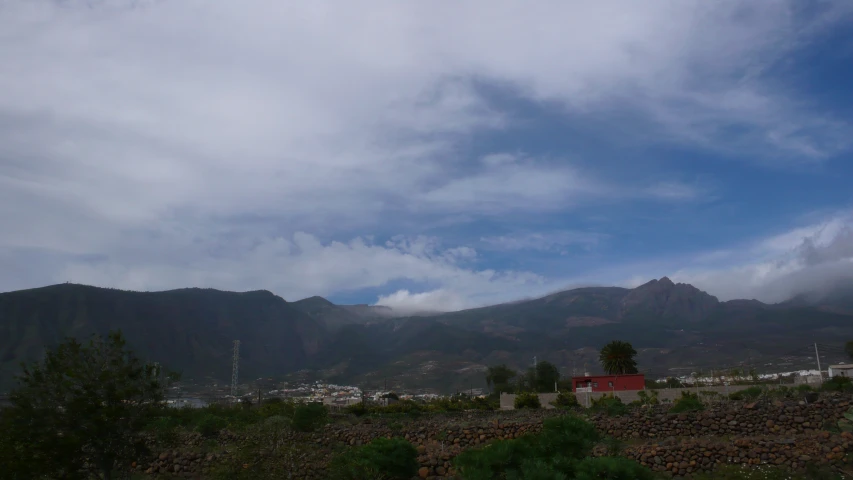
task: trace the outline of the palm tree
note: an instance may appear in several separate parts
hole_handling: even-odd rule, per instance
[[[637,365],[634,357],[638,354],[629,342],[614,340],[609,343],[602,348],[599,359],[603,368],[607,374],[614,375],[634,374],[638,373]]]

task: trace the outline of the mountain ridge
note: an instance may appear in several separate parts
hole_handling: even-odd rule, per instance
[[[120,328],[144,358],[156,359],[193,377],[230,378],[231,341],[241,339],[241,376],[283,376],[304,372],[340,382],[370,382],[383,375],[400,382],[451,388],[465,382],[481,382],[481,370],[491,363],[506,363],[521,369],[534,356],[552,361],[570,374],[569,365],[596,364],[593,352],[611,339],[629,339],[641,353],[641,365],[648,369],[667,370],[678,362],[729,361],[779,352],[808,340],[830,342],[853,337],[853,314],[803,300],[766,304],[753,299],[723,301],[688,284],[676,283],[663,276],[632,289],[620,287],[584,287],[557,292],[539,298],[432,315],[394,316],[388,307],[364,305],[337,305],[319,296],[289,302],[267,290],[232,292],[201,288],[176,289],[159,292],[135,292],[66,283],[0,294],[0,387],[7,384],[16,363],[40,358],[42,350],[68,336],[81,337]],[[750,346],[738,346],[739,338],[750,338]]]

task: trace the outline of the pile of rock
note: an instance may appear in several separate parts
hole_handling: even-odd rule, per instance
[[[219,460],[223,459],[223,454],[219,454],[213,453],[205,454],[190,452],[184,452],[177,450],[167,450],[154,457],[150,462],[144,463],[140,462],[136,462],[131,466],[135,471],[152,475],[167,475],[173,477],[196,478],[200,475],[208,474],[212,466]]]
[[[804,467],[807,463],[838,464],[842,462],[846,453],[853,447],[853,435],[846,433],[839,435],[830,435],[827,431],[784,438],[754,437],[737,439],[727,442],[718,441],[713,439],[684,439],[639,445],[628,447],[622,454],[656,471],[681,476],[696,472],[713,470],[716,466],[726,464],[761,465],[776,465],[796,469]],[[607,455],[606,447],[597,447],[595,455]]]
[[[612,437],[650,442],[629,446],[622,454],[657,471],[679,476],[712,469],[719,464],[783,465],[796,469],[810,462],[829,464],[840,462],[853,447],[853,434],[832,435],[820,429],[833,424],[850,408],[850,398],[835,395],[809,403],[794,401],[766,401],[759,403],[727,403],[714,405],[703,411],[673,415],[666,412],[667,406],[633,410],[627,415],[616,418],[594,413],[589,418],[602,433]],[[419,474],[420,478],[452,478],[452,459],[465,449],[478,447],[495,440],[515,438],[540,431],[544,419],[563,414],[556,410],[538,411],[481,412],[459,415],[434,415],[401,423],[394,420],[363,419],[359,424],[332,424],[315,433],[288,432],[288,441],[329,451],[338,445],[361,446],[377,438],[404,437],[418,449]],[[218,437],[221,453],[204,455],[170,450],[162,452],[152,460],[134,465],[136,472],[191,478],[205,475],[216,462],[228,459],[227,445],[237,445],[243,440],[241,436],[224,431]],[[305,479],[322,478],[326,459],[299,467]],[[186,439],[187,446],[197,446],[205,439],[195,434]],[[606,449],[602,446],[595,451],[597,455],[606,454]]]
[[[591,419],[598,429],[608,435],[620,438],[651,438],[759,435],[793,435],[813,432],[830,425],[834,425],[850,407],[850,402],[837,397],[829,397],[810,403],[792,401],[788,402],[775,401],[761,404],[753,403],[730,405],[717,405],[702,411],[675,415],[669,414],[662,408],[638,410],[629,415],[618,417],[608,417],[601,415],[594,415]]]

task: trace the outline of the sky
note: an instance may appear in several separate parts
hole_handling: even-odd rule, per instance
[[[491,0],[454,2],[225,0],[1,0],[0,5],[0,279],[0,292],[70,282],[134,290],[204,287],[241,291],[266,289],[290,301],[319,294],[335,302],[388,305],[399,310],[453,310],[532,297],[583,285],[635,286],[662,276],[697,286],[724,300],[747,297],[775,303],[801,292],[828,288],[853,273],[853,3],[846,0],[525,2]]]

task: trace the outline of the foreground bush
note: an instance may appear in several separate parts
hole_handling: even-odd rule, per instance
[[[235,445],[233,453],[213,469],[212,478],[216,480],[273,480],[292,478],[292,473],[301,470],[304,465],[318,462],[321,460],[310,456],[318,454],[308,444],[290,441],[291,419],[283,416],[273,416],[256,424],[250,425],[243,429],[241,441]]]
[[[229,424],[227,422],[224,418],[211,414],[207,414],[201,418],[196,426],[195,430],[205,437],[212,437],[216,435]]]
[[[293,412],[292,421],[292,426],[294,430],[302,432],[310,432],[315,430],[324,424],[328,421],[328,411],[324,405],[320,403],[310,403],[296,406]]]
[[[853,392],[853,379],[847,377],[837,376],[828,380],[821,385],[821,390],[825,391],[834,392]]]
[[[579,403],[574,393],[566,391],[560,391],[557,397],[551,404],[558,408],[571,408],[578,407]]]
[[[728,396],[732,400],[743,400],[750,401],[755,400],[762,396],[765,392],[764,388],[757,386],[753,386],[746,389],[734,392]]]
[[[534,393],[523,392],[516,395],[514,402],[514,409],[537,409],[541,408],[541,404],[538,395]]]
[[[344,453],[335,457],[330,461],[327,474],[328,478],[335,480],[365,480],[370,479],[407,480],[416,475],[418,470],[417,451],[413,445],[407,441],[399,438],[389,439],[379,438],[366,445],[349,449]]]
[[[602,412],[610,416],[620,416],[626,414],[628,411],[628,406],[624,404],[620,398],[612,395],[605,395],[597,399],[592,399],[591,402],[590,410],[594,412]]]
[[[701,401],[698,394],[685,391],[681,391],[681,397],[675,400],[669,410],[670,413],[680,413],[692,411],[699,411],[704,409],[704,405]]]
[[[582,479],[645,480],[654,478],[651,471],[628,459],[613,457],[588,458],[594,446],[600,439],[600,435],[592,424],[573,415],[545,420],[541,433],[534,435],[527,435],[517,439],[496,441],[480,449],[464,451],[454,459],[454,465],[464,480],[519,479]]]

